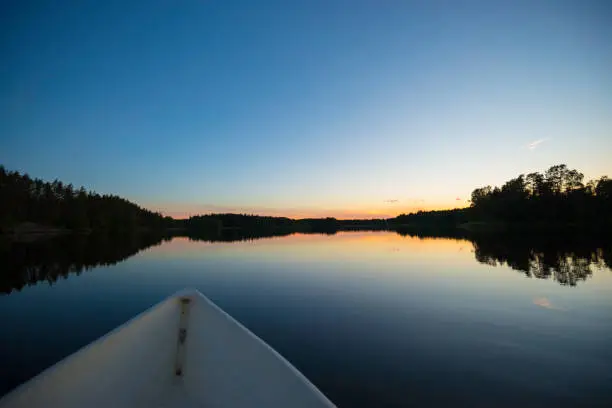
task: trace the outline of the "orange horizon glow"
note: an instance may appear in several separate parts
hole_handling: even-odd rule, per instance
[[[362,209],[348,209],[344,210],[334,209],[305,208],[301,209],[291,208],[244,207],[236,206],[203,206],[184,204],[176,204],[151,206],[154,210],[159,212],[164,216],[169,216],[175,219],[187,219],[192,216],[211,214],[229,213],[248,214],[264,216],[285,217],[293,219],[316,218],[332,217],[340,220],[359,219],[382,219],[393,218],[401,214],[406,214],[423,211],[447,210],[451,209],[466,208],[469,204],[461,202],[463,205],[444,204],[415,206],[398,206],[392,210],[388,207],[384,208]]]

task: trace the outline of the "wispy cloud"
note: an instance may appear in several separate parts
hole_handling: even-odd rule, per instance
[[[544,139],[540,139],[530,142],[527,146],[527,147],[529,150],[533,150],[543,143],[550,140],[550,138],[542,138]]]
[[[400,201],[397,199],[388,199],[383,201],[386,203],[397,203]]]
[[[549,299],[545,297],[541,297],[533,299],[533,304],[534,304],[543,308],[544,308],[552,310],[563,310],[563,309],[557,306],[553,305]]]

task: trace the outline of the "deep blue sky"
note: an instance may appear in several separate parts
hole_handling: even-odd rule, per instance
[[[115,193],[173,215],[225,210],[294,215],[391,215],[412,209],[462,206],[475,186],[500,183],[523,172],[541,171],[554,164],[566,163],[593,178],[612,172],[612,4],[606,1],[433,1],[414,2],[304,1],[186,2],[125,1],[71,2],[4,1],[0,5],[0,164],[38,177],[61,180],[106,193]]]

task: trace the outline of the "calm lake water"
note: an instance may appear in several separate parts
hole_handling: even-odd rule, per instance
[[[236,242],[197,241],[182,237],[167,240],[68,238],[32,244],[5,244],[0,254],[0,320],[0,395],[184,286],[197,288],[283,355],[340,407],[470,406],[475,407],[583,407],[612,407],[612,245],[547,238],[536,245],[527,240],[427,238],[404,236],[391,232],[343,232],[333,235],[301,234]]]

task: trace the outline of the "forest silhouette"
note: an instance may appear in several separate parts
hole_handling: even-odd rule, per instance
[[[485,186],[472,191],[470,207],[438,211],[420,211],[387,219],[357,220],[338,220],[332,217],[324,218],[297,219],[241,214],[210,214],[193,216],[187,219],[174,219],[146,209],[123,198],[113,195],[103,195],[56,180],[49,182],[0,167],[0,233],[12,233],[22,224],[29,223],[72,231],[108,233],[142,231],[183,230],[191,233],[218,234],[227,229],[240,229],[259,233],[282,232],[333,232],[345,229],[395,229],[404,227],[421,228],[503,228],[556,229],[562,227],[577,227],[601,230],[612,226],[612,180],[605,176],[585,183],[583,174],[564,165],[555,165],[545,172],[521,175],[498,187]]]
[[[487,186],[475,189],[471,194],[470,208],[436,211],[420,211],[416,213],[399,215],[391,221],[396,225],[435,228],[463,227],[469,229],[523,229],[552,231],[561,228],[583,228],[599,230],[609,229],[612,225],[612,180],[606,176],[584,183],[584,175],[578,171],[563,164],[550,167],[546,172],[521,175],[507,182],[500,187]]]
[[[72,230],[87,231],[92,230],[104,232],[130,231],[143,227],[156,229],[163,228],[171,219],[160,214],[145,209],[123,198],[113,195],[102,195],[88,191],[84,187],[76,188],[71,184],[66,184],[58,180],[48,182],[14,171],[8,171],[0,165],[0,233],[11,229],[17,224],[27,222]]]
[[[590,277],[594,267],[612,268],[612,242],[608,233],[612,224],[612,181],[606,177],[584,183],[582,173],[557,164],[545,172],[521,175],[498,187],[487,186],[473,190],[470,207],[440,211],[421,211],[388,219],[354,220],[340,220],[333,218],[296,219],[242,214],[208,214],[177,220],[149,210],[118,196],[97,194],[56,180],[49,182],[0,167],[0,264],[4,268],[0,280],[0,293],[7,293],[45,280],[50,283],[97,266],[111,265],[124,260],[142,250],[177,236],[186,236],[195,241],[232,242],[284,236],[296,233],[313,233],[332,234],[342,230],[393,230],[402,235],[471,240],[476,261],[493,266],[505,265],[530,277],[552,279],[563,285],[574,286]],[[58,237],[51,239],[15,239],[15,232],[23,222],[61,231]]]

